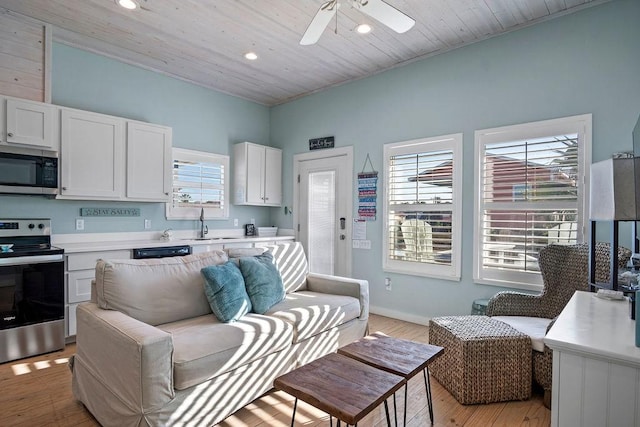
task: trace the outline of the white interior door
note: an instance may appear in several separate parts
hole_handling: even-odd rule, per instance
[[[346,149],[324,150],[320,153],[311,153],[295,156],[296,184],[296,202],[294,206],[294,220],[298,239],[304,245],[309,261],[310,272],[317,273],[350,276],[351,270],[352,177],[353,173],[352,148]]]

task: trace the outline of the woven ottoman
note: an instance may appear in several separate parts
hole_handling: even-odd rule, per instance
[[[444,353],[429,366],[430,373],[462,404],[488,403],[515,400],[525,400],[531,397],[532,369],[532,350],[530,337],[516,330],[507,324],[486,316],[471,315],[467,316],[453,316],[432,318],[429,325],[429,343],[445,347]]]

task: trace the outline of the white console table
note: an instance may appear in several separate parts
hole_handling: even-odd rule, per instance
[[[629,318],[629,301],[612,301],[600,299],[593,293],[579,291],[575,293],[543,341],[553,350],[552,414],[551,427],[624,427],[640,427],[640,348],[635,346],[635,322]]]

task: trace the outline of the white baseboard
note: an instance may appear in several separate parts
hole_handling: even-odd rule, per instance
[[[403,312],[375,306],[370,306],[370,313],[383,316],[405,321],[409,322],[423,325],[428,326],[430,317],[414,315]]]

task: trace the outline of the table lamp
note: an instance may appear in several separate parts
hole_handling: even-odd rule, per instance
[[[625,157],[623,158],[612,158],[592,164],[590,171],[590,210],[589,217],[591,221],[590,252],[590,281],[593,287],[595,276],[595,221],[610,221],[612,225],[611,260],[610,278],[612,290],[618,290],[618,221],[633,221],[634,234],[633,238],[634,244],[632,260],[640,261],[640,256],[638,252],[638,241],[636,237],[636,230],[635,221],[640,220],[640,157]]]

